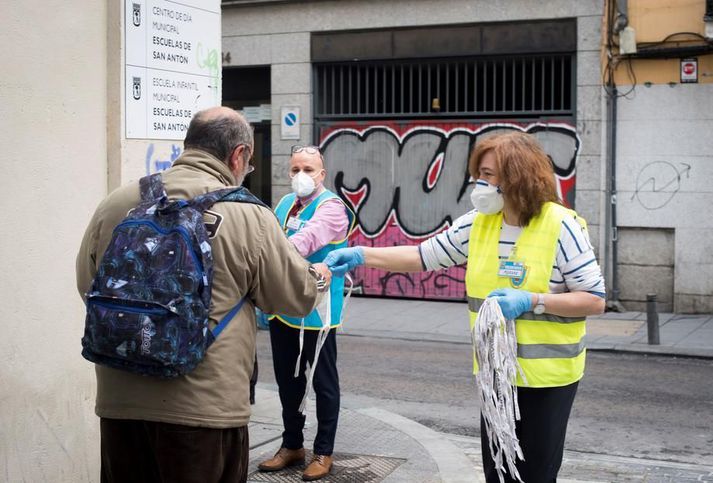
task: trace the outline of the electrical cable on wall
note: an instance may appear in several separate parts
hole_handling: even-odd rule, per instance
[[[713,53],[713,41],[697,32],[685,31],[676,32],[669,34],[660,41],[642,42],[636,44],[638,53],[622,53],[618,44],[615,39],[628,22],[628,16],[619,11],[617,0],[610,0],[607,4],[606,21],[607,19],[606,63],[603,70],[603,84],[609,97],[623,97],[630,99],[630,95],[635,92],[637,81],[634,69],[631,60],[638,58],[675,58],[687,55],[704,55]],[[616,86],[614,79],[615,72],[622,61],[626,61],[626,71],[631,83],[631,88],[625,92],[614,94]],[[675,37],[686,36],[694,38],[674,40]],[[689,49],[695,49],[694,53]]]
[[[623,59],[627,62],[627,73],[632,87],[623,93],[615,93],[615,86],[614,75],[622,58],[619,54],[614,55],[614,48],[619,49],[619,45],[615,40],[614,26],[621,15],[618,10],[617,3],[615,0],[610,0],[607,5],[607,32],[606,65],[604,66],[602,83],[609,97],[624,97],[628,99],[631,94],[635,92],[637,81],[632,63],[632,59],[628,57]]]
[[[674,42],[678,44],[689,41],[691,40],[686,40],[670,41],[674,37],[684,35],[696,37],[700,40],[707,42],[710,42],[707,38],[699,33],[682,31],[683,32],[678,32],[672,33],[666,36],[663,40],[659,41],[651,42],[643,42],[638,44],[638,46],[643,48],[662,45],[668,42]]]
[[[505,319],[496,298],[487,298],[479,309],[477,321],[471,330],[473,352],[479,368],[476,378],[478,397],[488,439],[490,444],[489,448],[501,483],[504,481],[503,474],[506,464],[508,474],[519,481],[523,482],[516,467],[516,459],[525,460],[516,433],[516,421],[521,420],[517,398],[517,387],[515,383],[518,373],[527,385],[526,378],[517,360],[517,344],[514,321]]]

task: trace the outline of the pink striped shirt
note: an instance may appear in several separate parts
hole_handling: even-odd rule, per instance
[[[342,202],[337,199],[331,199],[321,204],[316,210],[313,216],[300,230],[289,237],[290,240],[303,257],[308,257],[332,242],[342,240],[346,238],[349,225],[349,220]],[[305,198],[300,198],[301,205],[306,206],[324,191],[325,187],[321,185],[313,194]]]

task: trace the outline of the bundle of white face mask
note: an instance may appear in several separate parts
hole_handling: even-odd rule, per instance
[[[517,399],[517,388],[515,384],[518,373],[527,382],[517,360],[517,344],[514,321],[505,319],[496,298],[487,298],[478,311],[478,318],[471,332],[473,353],[479,367],[476,379],[478,389],[477,393],[493,460],[501,483],[505,480],[502,475],[506,464],[508,473],[519,481],[523,482],[516,468],[516,459],[525,460],[516,433],[516,420],[521,420]]]

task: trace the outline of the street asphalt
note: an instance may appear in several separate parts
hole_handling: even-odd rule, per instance
[[[343,408],[336,443],[335,466],[331,475],[320,481],[329,482],[484,482],[480,465],[479,445],[457,436],[437,432],[415,421],[379,407]],[[340,336],[368,337],[470,344],[466,303],[351,297]],[[650,344],[646,314],[638,312],[610,313],[588,318],[586,342],[589,351],[609,351],[713,359],[713,315],[658,314],[659,344]],[[257,472],[257,464],[279,449],[282,428],[280,403],[274,385],[259,384],[250,427],[250,482],[265,482],[300,481],[301,471],[299,467],[270,474]],[[576,461],[579,467],[597,469],[589,474],[583,473],[575,479],[558,479],[562,482],[636,481],[623,475],[602,477],[602,469],[608,465],[631,468],[632,474],[645,473],[658,462],[639,459],[628,461],[609,461],[606,456],[565,451],[565,461]],[[713,469],[693,465],[679,464],[671,478],[647,478],[646,481],[713,481]],[[314,437],[315,426],[314,405],[308,406],[305,447],[309,448]],[[349,448],[349,453],[340,453],[338,448]]]

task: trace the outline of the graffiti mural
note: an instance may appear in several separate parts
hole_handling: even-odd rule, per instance
[[[387,246],[418,243],[450,226],[452,221],[472,208],[469,197],[472,184],[467,169],[468,155],[479,138],[508,130],[521,130],[535,135],[543,145],[553,162],[559,193],[564,201],[573,206],[574,194],[575,166],[580,143],[574,127],[560,123],[491,123],[485,124],[424,122],[383,122],[366,124],[350,122],[331,124],[320,128],[320,145],[327,161],[328,175],[326,184],[352,206],[357,216],[358,226],[350,240],[350,245]],[[464,299],[464,267],[454,267],[448,270],[434,273],[414,274],[389,273],[371,269],[357,269],[354,283],[362,293],[378,295],[457,300]]]
[[[171,144],[170,148],[171,150],[170,154],[167,154],[167,158],[163,159],[160,155],[155,152],[156,150],[154,143],[150,143],[147,147],[145,157],[145,171],[146,175],[164,170],[170,168],[173,163],[181,154],[181,148],[175,144]]]

